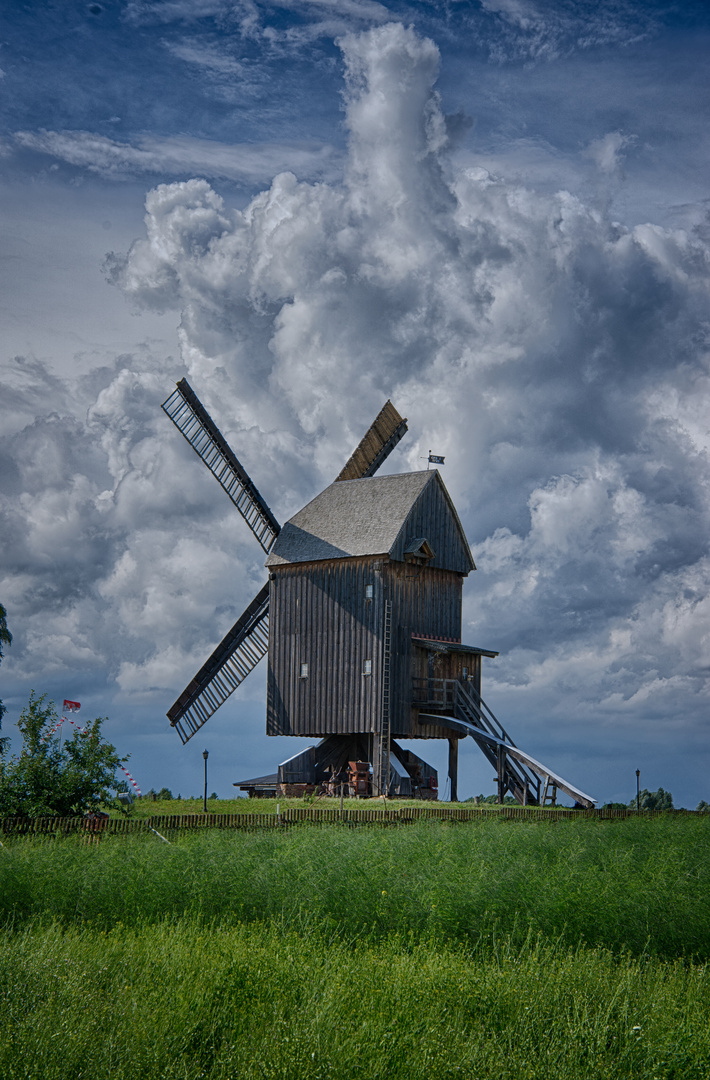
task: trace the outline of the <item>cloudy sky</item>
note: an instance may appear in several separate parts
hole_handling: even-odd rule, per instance
[[[465,585],[464,641],[501,652],[484,670],[484,696],[519,744],[602,801],[632,797],[638,767],[642,786],[670,788],[679,806],[710,799],[708,733],[710,618],[709,363],[708,8],[691,0],[480,0],[437,4],[356,0],[65,0],[27,5],[9,0],[0,19],[0,144],[1,474],[0,595],[14,639],[0,671],[7,735],[31,689],[82,702],[82,716],[109,715],[108,731],[141,786],[200,792],[203,748],[210,749],[210,788],[227,797],[234,779],[269,771],[305,742],[265,737],[265,664],[184,749],[163,714],[265,580],[261,550],[222,492],[159,409],[178,378],[187,375],[282,522],[331,481],[387,396],[409,420],[410,432],[385,467],[390,473],[418,469],[428,449],[447,456],[443,474],[467,530],[478,568]],[[461,746],[461,795],[493,791],[492,771],[469,740]],[[441,747],[417,745],[444,772]]]

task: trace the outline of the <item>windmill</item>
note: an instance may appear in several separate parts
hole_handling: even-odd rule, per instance
[[[546,804],[560,788],[584,806],[595,801],[518,748],[481,697],[481,661],[498,653],[461,643],[462,582],[475,567],[461,523],[438,470],[389,476],[374,475],[407,431],[407,423],[388,400],[333,483],[282,527],[185,378],[161,406],[219,482],[265,552],[268,580],[166,714],[185,744],[268,654],[267,735],[317,736],[320,742],[281,764],[276,774],[240,784],[252,794],[269,787],[288,793],[347,780],[350,793],[437,796],[437,771],[396,739],[448,739],[451,800],[456,800],[458,740],[471,735],[495,770],[500,801],[508,791],[521,803]]]

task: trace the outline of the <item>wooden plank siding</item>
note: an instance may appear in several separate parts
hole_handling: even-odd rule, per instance
[[[393,737],[410,738],[416,737],[441,739],[447,737],[444,730],[433,725],[418,725],[411,706],[415,656],[422,651],[412,644],[412,635],[460,642],[461,634],[461,607],[463,579],[460,574],[436,569],[430,566],[418,566],[405,563],[387,562],[383,568],[383,577],[388,596],[392,602],[391,713],[391,731]]]
[[[381,559],[344,559],[274,568],[271,575],[269,667],[267,685],[267,735],[321,736],[328,734],[352,734],[377,730],[381,704],[383,593],[380,577]],[[364,675],[364,660],[371,660],[371,675]],[[302,678],[299,672],[303,663],[308,664],[308,677]],[[373,585],[373,599],[366,598],[366,585]]]
[[[362,479],[332,485],[285,526],[266,564],[270,568],[269,631],[269,666],[267,686],[267,735],[317,736],[379,732],[381,726],[384,601],[391,601],[392,627],[390,662],[391,736],[445,739],[448,733],[439,726],[420,726],[412,706],[412,679],[420,650],[412,643],[412,636],[461,642],[463,578],[475,567],[461,524],[439,473],[434,471],[394,477]],[[349,530],[365,548],[345,555]],[[434,554],[428,560],[417,555],[425,539]],[[366,659],[371,663],[371,674],[363,673]],[[306,678],[300,675],[303,663],[309,666]],[[387,537],[385,549],[374,546]],[[372,599],[366,596],[366,586],[372,586]],[[291,546],[286,533],[293,524]]]
[[[267,688],[267,735],[317,736],[378,731],[382,696],[382,633],[385,598],[392,601],[391,706],[391,732],[394,737],[446,738],[442,728],[417,724],[411,710],[413,658],[422,651],[411,644],[413,635],[460,641],[462,578],[459,574],[423,566],[372,558],[338,560],[274,568],[271,576],[269,666]],[[364,660],[371,660],[371,675],[364,675]],[[303,663],[309,665],[307,678],[299,675]],[[373,599],[366,598],[366,586],[372,585]]]
[[[475,568],[470,550],[458,516],[438,471],[434,470],[431,474],[431,481],[424,487],[389,553],[390,557],[397,561],[404,561],[406,545],[416,537],[426,538],[435,552],[430,564],[434,568],[452,570],[460,574],[466,575]]]
[[[416,647],[414,652],[412,666],[412,674],[415,679],[422,680],[430,678],[451,680],[463,678],[465,674],[472,683],[480,697],[481,691],[481,656],[474,653],[455,653],[431,652],[422,647]]]

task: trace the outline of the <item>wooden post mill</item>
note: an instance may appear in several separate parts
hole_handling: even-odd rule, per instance
[[[276,773],[236,782],[251,795],[317,793],[437,799],[439,784],[436,770],[397,740],[445,739],[448,743],[448,781],[451,801],[457,801],[459,739],[472,737],[495,770],[498,800],[510,792],[520,804],[552,804],[561,790],[581,805],[592,806],[595,800],[517,747],[481,697],[481,658],[496,658],[497,652],[462,643],[462,581],[476,568],[459,517],[437,469],[377,477],[375,473],[408,429],[406,421],[388,401],[334,482],[281,527],[196,395],[184,378],[162,407],[225,490],[267,555],[268,581],[171,708],[167,716],[185,744],[267,654],[267,734],[309,737],[319,741],[280,764]]]

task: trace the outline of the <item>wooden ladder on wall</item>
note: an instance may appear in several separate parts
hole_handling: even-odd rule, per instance
[[[391,620],[392,604],[390,600],[386,600],[384,606],[382,669],[382,695],[379,737],[377,743],[376,759],[374,763],[374,794],[386,797],[389,791],[390,765],[391,707],[390,694],[391,638]]]

